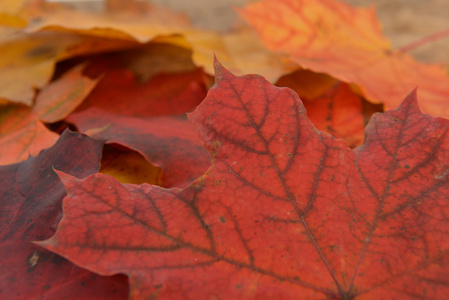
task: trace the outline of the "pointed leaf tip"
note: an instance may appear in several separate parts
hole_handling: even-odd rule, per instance
[[[222,65],[214,54],[214,62],[215,78],[215,82],[218,83],[224,78],[231,78],[236,76],[233,74]]]
[[[56,169],[53,167],[53,171],[56,173],[63,184],[65,189],[67,193],[69,193],[69,189],[73,187],[79,179],[73,176],[62,171],[60,171]]]
[[[57,244],[59,243],[58,239],[53,236],[49,238],[41,241],[31,241],[31,243],[46,249],[50,251],[54,249]]]
[[[412,107],[413,109],[418,111],[422,113],[422,112],[419,106],[417,98],[417,91],[418,87],[416,87],[407,95],[399,106],[399,108],[408,108]]]

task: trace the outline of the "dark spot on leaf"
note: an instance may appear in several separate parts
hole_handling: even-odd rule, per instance
[[[29,51],[25,54],[28,57],[41,57],[45,58],[47,57],[49,58],[55,55],[55,50],[54,48],[47,45],[43,45],[35,48]]]

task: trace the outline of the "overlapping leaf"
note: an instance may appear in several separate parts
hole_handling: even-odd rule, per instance
[[[202,101],[206,94],[202,71],[198,69],[193,71],[176,74],[161,74],[146,82],[138,82],[133,74],[128,70],[119,69],[107,72],[99,84],[75,113],[69,116],[67,120],[83,132],[88,132],[92,137],[105,140],[109,143],[117,143],[137,151],[153,164],[162,168],[162,183],[164,187],[184,186],[203,174],[210,164],[209,157],[197,139],[189,124],[181,114],[191,111]]]
[[[57,232],[52,238],[39,244],[84,267],[104,275],[124,273],[130,277],[131,298],[195,299],[210,298],[249,299],[272,298],[280,299],[315,298],[344,299],[410,299],[419,298],[444,299],[449,291],[447,283],[449,248],[447,196],[449,192],[448,173],[449,121],[421,114],[414,92],[395,110],[375,115],[366,129],[366,139],[362,147],[352,150],[344,142],[316,129],[307,118],[303,105],[292,90],[274,87],[259,76],[236,77],[217,64],[216,83],[204,101],[190,117],[213,160],[213,165],[205,175],[187,188],[170,190],[148,185],[122,185],[111,177],[98,174],[80,179],[58,172],[69,194],[64,201],[64,215]]]
[[[161,174],[161,168],[157,167],[152,164],[143,156],[137,152],[126,148],[122,146],[113,144],[114,145],[105,145],[103,152],[100,173],[110,175],[123,183],[136,183],[134,184],[148,183],[156,185],[162,185]]]
[[[126,279],[121,276],[110,278],[105,278],[79,268],[64,259],[37,246],[32,244],[32,241],[48,238],[54,233],[61,216],[61,206],[65,191],[64,187],[52,169],[56,168],[80,178],[96,173],[99,169],[102,143],[81,134],[65,131],[54,146],[21,163],[0,167],[0,179],[2,183],[0,190],[0,256],[2,260],[0,267],[0,299],[123,299],[127,292]]]
[[[49,82],[51,78],[57,61],[76,56],[115,50],[127,47],[132,43],[121,40],[112,40],[99,37],[95,38],[71,33],[65,33],[54,31],[39,32],[28,34],[16,30],[10,34],[1,37],[0,52],[2,59],[0,63],[0,99],[7,99],[12,102],[22,103],[29,106],[32,105],[36,88],[41,88]]]
[[[245,8],[240,10],[241,14],[255,29],[265,44],[272,50],[287,54],[289,58],[303,68],[330,75],[345,82],[356,85],[369,100],[375,103],[384,103],[386,109],[396,108],[408,92],[419,85],[421,106],[424,112],[440,116],[449,117],[449,107],[447,103],[449,96],[449,79],[443,66],[427,65],[416,62],[410,55],[393,49],[388,41],[382,35],[373,9],[353,8],[342,2],[331,0],[298,1],[292,0],[265,0],[250,4]]]
[[[94,90],[89,95],[80,107],[75,112],[81,122],[88,122],[88,117],[83,115],[85,111],[93,108],[113,114],[120,115],[142,117],[140,118],[164,115],[178,115],[194,109],[204,98],[206,91],[202,70],[196,69],[192,71],[172,74],[161,74],[148,81],[140,82],[130,70],[121,68],[116,70],[107,70],[102,79]],[[69,117],[68,121],[74,121],[74,117]]]
[[[45,127],[38,119],[37,115],[28,107],[8,102],[0,106],[0,147],[5,150],[0,151],[0,165],[11,164],[25,160],[31,155],[37,155],[41,150],[52,146],[58,138],[58,135]]]
[[[118,43],[122,40],[123,47],[151,42],[172,44],[193,51],[192,58],[196,65],[203,67],[208,73],[213,73],[213,67],[211,63],[214,52],[236,72],[241,73],[260,73],[274,82],[283,74],[293,70],[291,66],[281,59],[279,55],[267,50],[252,31],[244,28],[232,32],[220,33],[208,30],[194,28],[183,15],[142,1],[110,1],[106,1],[107,12],[82,12],[74,10],[66,6],[40,2],[31,9],[27,9],[22,13],[24,18],[30,21],[26,31],[32,33],[53,30],[61,31],[67,34],[99,39],[97,43],[100,47],[107,40]],[[105,47],[102,51],[108,51]]]
[[[291,88],[298,94],[301,99],[306,99],[313,100],[321,96],[338,83],[338,80],[327,75],[326,74],[318,73],[303,69],[299,69],[289,74],[282,76],[276,83],[277,86],[283,87],[287,87]]]
[[[53,146],[59,135],[46,128],[42,122],[47,122],[52,123],[63,119],[79,105],[86,97],[97,83],[97,80],[93,80],[81,75],[82,67],[79,66],[65,73],[63,77],[49,84],[39,93],[35,104],[32,108],[21,105],[8,102],[0,106],[0,147],[9,150],[0,152],[0,163],[2,165],[20,162],[26,159],[31,155],[37,155],[41,150]]]
[[[210,159],[195,135],[189,123],[184,117],[158,117],[145,119],[112,114],[96,109],[85,110],[82,115],[75,114],[70,118],[80,129],[95,138],[104,140],[108,143],[116,143],[137,151],[153,164],[162,169],[161,183],[164,187],[185,186],[203,174],[210,165]]]
[[[81,104],[97,84],[98,80],[94,80],[82,75],[83,66],[79,65],[65,73],[62,78],[59,79],[46,86],[41,90],[36,99],[33,110],[40,120],[47,123],[53,123],[64,119]]]
[[[312,101],[304,100],[304,105],[307,111],[307,115],[311,122],[320,130],[330,133],[335,137],[340,138],[346,141],[350,147],[356,147],[362,144],[364,137],[364,131],[365,125],[374,112],[380,111],[380,109],[369,103],[353,92],[348,85],[341,83],[331,88],[323,95]]]

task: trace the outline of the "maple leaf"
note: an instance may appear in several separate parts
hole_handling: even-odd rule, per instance
[[[68,116],[78,105],[82,103],[89,94],[94,88],[98,82],[98,80],[94,80],[82,75],[83,65],[79,65],[68,71],[60,78],[44,87],[37,96],[33,109],[33,110],[42,122],[53,123],[61,120]]]
[[[161,183],[164,187],[183,187],[195,180],[205,172],[210,165],[210,158],[196,137],[190,125],[184,117],[162,117],[146,118],[130,117],[112,114],[94,108],[83,111],[80,115],[75,114],[68,120],[78,126],[79,130],[97,139],[105,140],[108,144],[115,143],[137,151],[154,165],[162,168]]]
[[[303,69],[299,69],[289,74],[283,76],[276,82],[276,86],[284,87],[288,87],[294,90],[298,94],[301,99],[305,98],[309,100],[313,100],[325,94],[328,90],[332,88],[340,82],[334,78],[333,78],[328,75],[320,73],[316,73],[308,70]]]
[[[308,119],[320,130],[330,133],[335,137],[343,139],[347,142],[350,147],[361,146],[364,136],[365,120],[369,119],[374,112],[375,107],[354,93],[347,84],[341,83],[331,88],[323,95],[312,101],[305,99],[303,103],[307,111]]]
[[[199,69],[192,61],[192,51],[188,49],[171,44],[154,42],[156,43],[148,43],[136,48],[131,49],[113,54],[105,55],[100,55],[106,65],[102,67],[103,71],[107,67],[120,62],[121,69],[125,66],[134,73],[136,78],[141,82],[145,82],[160,74],[170,74],[188,72]],[[93,69],[96,63],[99,70],[98,57],[95,57],[89,67]],[[191,78],[196,78],[200,74],[193,73]]]
[[[75,112],[77,119],[83,119],[83,111],[94,108],[100,110],[110,113],[119,115],[141,117],[150,117],[164,115],[173,115],[182,114],[195,108],[204,98],[206,94],[206,88],[204,82],[204,72],[200,69],[196,69],[192,71],[172,74],[159,74],[148,81],[144,82],[140,82],[132,72],[124,67],[120,69],[106,70],[97,86],[93,90]],[[86,71],[90,72],[99,71],[94,68],[92,70],[88,67]],[[66,120],[74,121],[71,115]]]
[[[180,48],[192,50],[192,59],[197,66],[203,66],[208,73],[213,73],[213,67],[211,63],[213,54],[211,49],[234,71],[239,73],[256,72],[265,76],[275,82],[281,75],[293,70],[293,66],[281,59],[280,55],[267,50],[262,44],[252,30],[241,28],[232,32],[222,33],[193,27],[184,15],[157,6],[139,1],[126,1],[107,1],[106,10],[102,12],[94,12],[78,11],[68,6],[51,4],[41,1],[36,5],[23,11],[20,16],[29,21],[26,32],[44,32],[55,29],[68,35],[77,34],[81,36],[100,39],[97,43],[101,46],[105,39],[110,40],[111,44],[122,42],[122,49],[127,47],[137,47],[141,44],[160,43],[175,45]],[[79,46],[73,48],[84,48]]]
[[[179,30],[182,28],[190,27],[190,21],[183,14],[174,12],[166,8],[154,5],[148,2],[130,0],[125,2],[119,1],[125,4],[120,7],[116,5],[109,5],[102,11],[93,12],[76,10],[69,5],[50,3],[42,1],[38,1],[30,7],[25,7],[19,15],[30,21],[26,31],[33,32],[53,28],[68,32],[74,32],[101,37],[107,37],[113,40],[122,40],[137,41],[143,43],[148,42],[158,35],[172,35],[174,30]],[[134,9],[137,4],[140,8]]]
[[[0,145],[2,149],[8,149],[8,151],[0,151],[0,165],[16,163],[27,159],[31,155],[37,155],[41,150],[53,146],[59,135],[47,129],[43,123],[39,121],[37,115],[33,112],[31,108],[13,103],[7,103],[0,106]]]
[[[374,115],[366,130],[366,140],[360,148],[352,150],[344,142],[316,129],[309,120],[298,96],[290,89],[274,87],[262,77],[255,75],[236,77],[216,62],[216,83],[202,103],[189,117],[213,159],[213,164],[206,174],[185,189],[163,189],[158,186],[121,184],[108,175],[96,174],[81,180],[58,171],[68,193],[64,203],[64,216],[54,237],[38,244],[63,256],[81,266],[103,275],[122,273],[129,275],[132,299],[158,297],[164,299],[201,299],[208,298],[249,299],[273,298],[277,299],[318,298],[347,299],[402,299],[421,298],[444,299],[449,291],[447,282],[449,245],[447,196],[448,192],[448,121],[422,114],[419,110],[415,93],[410,94],[398,109]]]
[[[324,74],[311,72],[311,71],[300,69],[290,74],[284,75],[276,82],[276,86],[288,87],[294,90],[302,100],[307,111],[308,117],[317,128],[327,132],[338,138],[344,139],[350,147],[355,147],[360,146],[363,141],[365,126],[373,113],[383,111],[382,106],[370,103],[354,92],[350,86]]]
[[[68,33],[53,31],[30,33],[7,27],[7,34],[0,35],[0,54],[2,58],[0,62],[0,98],[5,98],[12,102],[22,103],[30,106],[33,102],[36,88],[41,88],[50,81],[56,62],[61,60],[83,55],[121,49],[125,47],[130,47],[130,42],[122,40],[114,40],[98,37],[83,36],[75,33]],[[0,25],[0,34],[4,28]]]
[[[289,58],[303,68],[328,74],[342,81],[356,85],[369,100],[375,103],[384,103],[386,109],[396,108],[408,92],[419,85],[420,89],[421,108],[424,112],[439,116],[449,117],[449,108],[447,101],[449,94],[449,78],[444,66],[428,65],[417,62],[408,54],[393,50],[388,40],[382,36],[374,9],[354,8],[345,3],[332,0],[297,1],[293,0],[266,0],[251,4],[238,11],[257,32],[266,46],[275,51],[287,54]]]
[[[206,94],[206,89],[203,82],[204,73],[199,69],[177,74],[159,74],[147,82],[138,82],[131,72],[126,69],[108,71],[97,86],[78,109],[68,117],[67,121],[75,125],[81,131],[87,133],[95,138],[105,140],[108,144],[116,143],[137,151],[150,162],[163,170],[161,181],[164,187],[184,186],[201,176],[210,165],[209,157],[196,137],[185,117],[179,115],[193,110],[204,98]],[[133,101],[131,106],[129,98]]]
[[[48,299],[112,299],[118,299],[123,298],[127,291],[126,281],[121,277],[105,278],[79,268],[62,258],[31,243],[32,241],[50,237],[55,231],[61,216],[61,205],[65,192],[64,187],[53,170],[53,167],[82,178],[92,174],[98,171],[103,143],[89,138],[81,134],[65,131],[53,147],[43,151],[37,157],[32,157],[21,163],[0,167],[0,180],[2,184],[0,188],[0,256],[2,260],[0,267],[0,299],[34,299],[42,297]]]
[[[46,86],[38,95],[35,104],[32,108],[17,104],[8,102],[0,106],[0,144],[3,148],[8,150],[0,153],[0,165],[15,163],[25,160],[31,155],[37,155],[41,150],[51,147],[57,140],[59,135],[46,128],[42,121],[53,123],[60,120],[65,117],[81,103],[97,83],[97,80],[93,80],[86,77],[82,76],[81,71],[82,66],[78,66],[64,74],[64,76]]]
[[[145,182],[150,184],[161,185],[161,168],[157,167],[150,163],[149,163],[147,159],[136,151],[132,151],[120,145],[105,145],[101,162],[100,173],[111,175],[122,183],[129,183],[140,184]]]

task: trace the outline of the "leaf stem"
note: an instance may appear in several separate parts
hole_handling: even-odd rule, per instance
[[[399,48],[398,51],[403,52],[409,52],[424,45],[434,42],[438,40],[449,36],[449,28],[443,30],[424,37],[411,43],[410,43]]]

